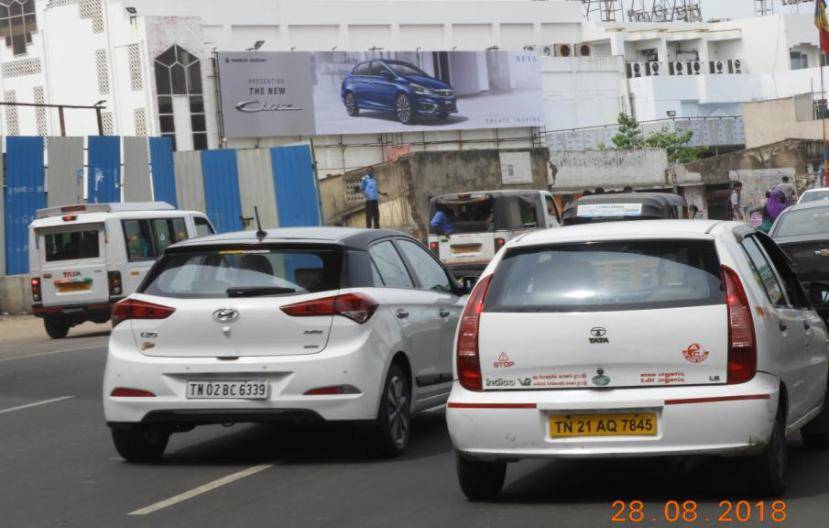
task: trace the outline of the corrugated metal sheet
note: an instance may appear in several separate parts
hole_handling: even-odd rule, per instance
[[[291,146],[271,148],[271,154],[276,194],[277,198],[279,223],[280,227],[313,226],[321,225],[318,193],[310,146],[306,145]]]
[[[120,202],[121,198],[120,186],[121,182],[121,159],[120,144],[121,138],[116,136],[89,136],[88,141],[88,202],[93,203]]]
[[[248,218],[254,218],[254,206],[258,207],[260,218],[264,229],[278,227],[277,208],[272,166],[270,152],[266,149],[237,150],[238,178],[242,210],[242,214]],[[255,223],[251,222],[246,229],[256,229]]]
[[[28,260],[28,225],[34,220],[36,209],[46,207],[44,159],[44,137],[7,137],[7,167],[8,175],[5,202],[6,223],[5,227],[6,243],[6,272],[11,275],[27,273],[29,269]]]
[[[204,177],[204,191],[206,207],[206,213],[218,232],[226,232],[242,230],[241,209],[236,154],[236,150],[209,150],[202,152],[202,165]]]
[[[124,164],[123,193],[125,202],[143,202],[152,201],[152,191],[150,179],[148,143],[146,137],[124,137]]]
[[[84,161],[84,137],[48,137],[46,143],[48,151],[48,164],[46,176],[47,202],[49,207],[71,204],[82,203],[84,194],[83,189]]]
[[[176,193],[176,185],[173,156],[172,141],[170,137],[154,137],[149,139],[150,151],[150,156],[152,167],[152,184],[154,199],[157,201],[164,201],[175,206],[179,205]]]
[[[3,163],[0,163],[0,275],[4,275],[6,270],[5,251],[5,179],[3,171],[4,171]],[[0,156],[2,156],[2,148],[0,148]]]
[[[183,210],[192,210],[204,212],[206,209],[204,191],[204,184],[201,153],[196,151],[175,152],[173,157],[174,165],[175,190],[178,207]]]

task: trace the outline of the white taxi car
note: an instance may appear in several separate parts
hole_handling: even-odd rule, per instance
[[[827,391],[827,332],[782,252],[770,238],[741,224],[709,221],[652,221],[575,227],[529,234],[508,244],[485,271],[471,295],[459,326],[456,345],[456,378],[446,412],[449,431],[456,450],[460,486],[471,501],[496,499],[504,483],[506,463],[526,458],[698,455],[749,456],[757,492],[774,495],[784,491],[786,467],[786,435],[800,430],[806,446],[829,447],[829,412],[822,412]]]
[[[407,235],[392,231],[334,228],[296,228],[260,232],[233,233],[187,241],[168,248],[161,260],[153,266],[137,292],[115,305],[103,389],[104,412],[117,450],[128,461],[145,462],[161,458],[171,433],[187,431],[198,425],[259,422],[361,422],[372,427],[378,451],[392,456],[405,450],[410,436],[410,415],[444,405],[451,390],[454,334],[466,293],[423,245]]]

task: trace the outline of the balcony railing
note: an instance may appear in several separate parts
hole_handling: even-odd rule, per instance
[[[660,62],[656,61],[634,62],[627,62],[627,74],[628,78],[664,76],[722,75],[746,73],[743,62],[739,59],[727,59],[729,60],[701,61],[678,61]]]

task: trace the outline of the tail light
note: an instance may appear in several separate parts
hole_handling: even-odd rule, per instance
[[[76,221],[77,219],[77,215],[66,215],[62,216],[62,221],[67,222]]]
[[[112,310],[112,323],[113,327],[127,320],[134,319],[148,319],[155,320],[166,319],[175,312],[175,308],[165,306],[134,299],[126,299],[115,304]]]
[[[378,302],[366,295],[358,293],[350,293],[336,296],[283,306],[281,310],[289,316],[296,317],[330,316],[339,315],[350,319],[360,324],[367,322],[372,316],[378,306]]]
[[[144,390],[140,389],[118,387],[111,392],[110,396],[115,397],[155,397],[155,394],[149,391]]]
[[[109,294],[112,296],[117,296],[122,294],[123,292],[121,273],[118,271],[109,271],[108,274]]]
[[[439,243],[437,242],[431,242],[430,241],[429,246],[430,251],[437,255],[439,254]]]
[[[461,318],[458,332],[457,351],[457,371],[460,384],[467,390],[476,391],[483,391],[479,354],[479,323],[487,292],[492,279],[492,274],[479,281],[471,293]]]
[[[495,249],[498,250],[502,248],[506,243],[506,240],[503,238],[496,238],[495,241]]]
[[[32,297],[34,302],[42,302],[41,279],[38,277],[31,278],[31,283]]]
[[[336,386],[330,386],[317,388],[306,391],[303,395],[337,395],[360,394],[360,390],[351,385],[338,385]]]
[[[738,384],[750,381],[756,375],[757,361],[757,355],[755,333],[751,309],[745,291],[737,273],[729,267],[722,266],[721,270],[725,290],[728,319],[728,373],[727,380],[729,384]]]

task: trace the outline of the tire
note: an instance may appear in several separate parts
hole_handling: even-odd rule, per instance
[[[411,418],[411,385],[408,377],[398,365],[392,364],[387,375],[383,388],[374,435],[375,439],[375,450],[377,455],[385,457],[394,457],[403,453],[406,449],[410,440]]]
[[[445,113],[439,113],[436,115],[436,119],[440,121],[444,121],[448,119],[449,118],[449,114]]]
[[[348,115],[354,117],[359,115],[360,110],[355,97],[352,92],[347,92],[345,96],[345,104]]]
[[[116,428],[111,430],[112,438],[114,446],[119,455],[129,462],[134,463],[143,463],[156,462],[160,460],[169,441],[170,433],[151,427],[140,426],[126,429]]]
[[[414,109],[413,111],[411,100],[407,94],[399,94],[395,100],[395,115],[400,123],[406,125],[413,124],[415,121]]]
[[[456,452],[456,460],[457,472],[461,489],[468,499],[473,502],[493,501],[498,498],[502,490],[506,473],[506,462],[488,462],[469,459]]]
[[[55,339],[61,339],[66,337],[70,328],[69,324],[61,319],[51,318],[46,318],[44,321],[44,326],[46,331],[50,338]]]
[[[773,429],[768,443],[763,452],[755,456],[750,460],[752,477],[756,493],[763,497],[778,497],[784,493],[787,483],[788,455],[786,443],[786,415],[781,405],[778,410]]]

